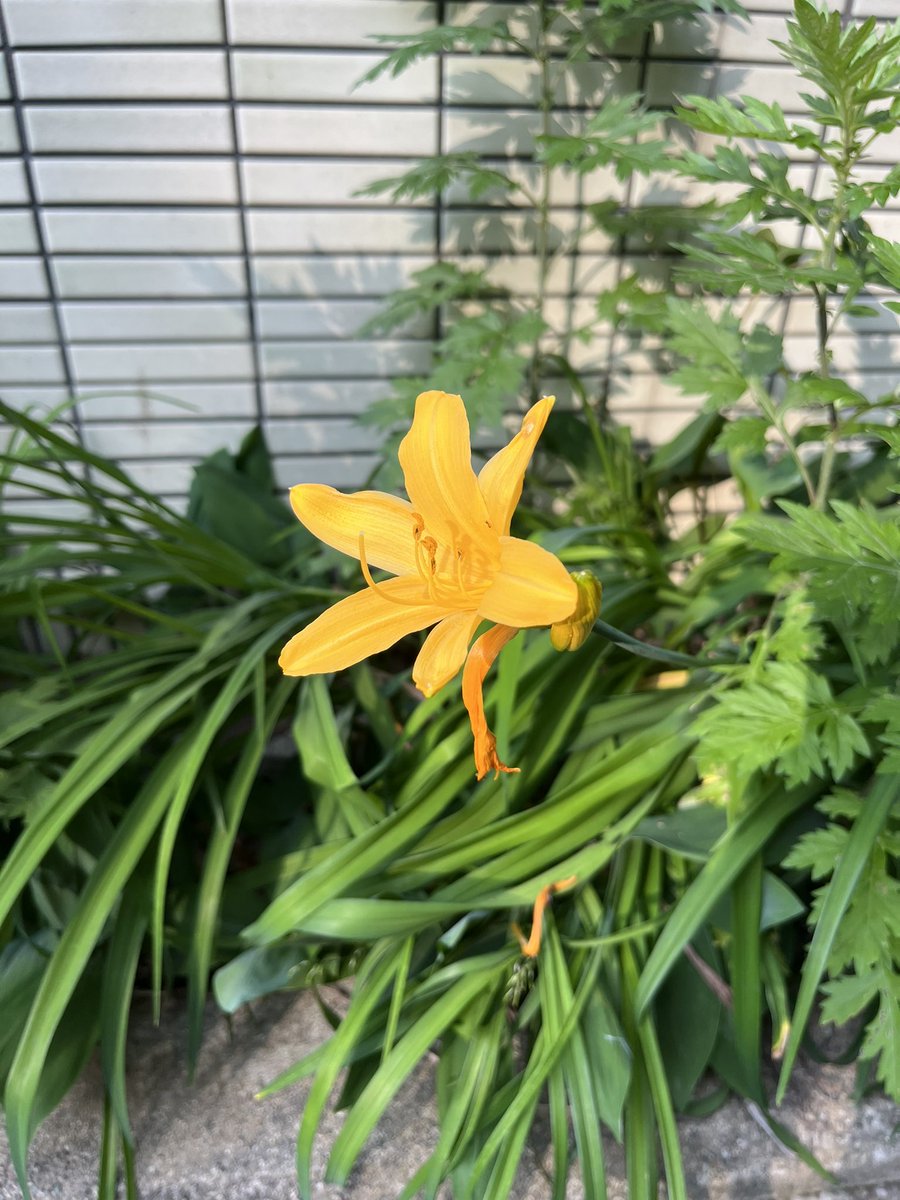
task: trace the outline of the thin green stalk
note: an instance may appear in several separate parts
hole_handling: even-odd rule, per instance
[[[731,893],[732,931],[731,977],[735,1039],[738,1055],[746,1077],[755,1081],[759,1079],[761,1008],[760,918],[762,903],[763,868],[761,855],[757,854],[734,882]]]
[[[800,454],[796,443],[787,428],[773,401],[758,380],[752,380],[751,385],[751,394],[761,410],[777,431],[796,466],[803,482],[811,505],[816,504],[816,488],[809,471]]]
[[[536,254],[538,262],[538,286],[536,306],[539,314],[543,317],[545,306],[550,263],[549,241],[550,223],[550,202],[552,169],[546,161],[540,164],[540,196],[537,206]],[[539,108],[541,116],[541,135],[545,138],[551,134],[554,92],[551,70],[551,59],[546,37],[549,24],[556,15],[548,10],[547,0],[539,0],[537,19],[537,38],[533,57],[540,69],[540,85]],[[539,399],[539,369],[540,349],[538,340],[534,344],[530,368],[530,392],[532,404]]]
[[[834,164],[835,184],[832,212],[822,238],[822,265],[826,272],[834,269],[837,251],[837,238],[848,217],[846,197],[850,175],[861,150],[854,149],[851,112],[843,105],[841,113],[841,158]],[[826,442],[819,469],[818,483],[812,501],[814,508],[821,510],[825,508],[836,456],[839,431],[838,415],[834,403],[827,405],[831,430]],[[828,342],[840,314],[840,308],[829,325],[827,303],[827,285],[815,289],[817,304],[818,373],[824,380],[830,377]]]
[[[111,1101],[108,1093],[104,1093],[104,1097],[100,1154],[99,1159],[98,1188],[97,1192],[98,1200],[115,1200],[117,1188],[119,1144],[121,1140]]]

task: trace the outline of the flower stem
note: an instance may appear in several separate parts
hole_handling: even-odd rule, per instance
[[[754,380],[750,388],[754,399],[766,417],[777,431],[796,466],[806,489],[810,504],[814,505],[816,500],[816,489],[809,471],[800,454],[796,443],[784,423],[783,418],[772,399],[760,383]]]
[[[550,251],[549,247],[551,178],[552,169],[545,159],[540,165],[540,193],[537,205],[536,252],[538,268],[536,308],[543,319],[550,262]],[[545,138],[551,134],[554,88],[551,73],[551,61],[547,40],[547,30],[555,15],[548,7],[547,0],[539,0],[537,16],[537,37],[533,56],[540,69],[539,111],[541,116],[541,136]],[[532,403],[538,401],[540,388],[539,370],[541,333],[538,333],[533,349],[530,367],[530,391]]]
[[[833,163],[835,182],[831,215],[822,236],[822,266],[826,272],[834,270],[837,253],[837,239],[848,217],[847,192],[851,172],[861,152],[861,148],[853,142],[853,114],[845,103],[841,108],[841,147],[839,159]],[[811,501],[814,508],[823,510],[826,504],[834,466],[840,427],[837,411],[833,402],[827,405],[830,431],[826,439],[819,470],[817,486]],[[828,342],[841,313],[841,304],[830,321],[828,307],[828,285],[826,281],[819,287],[814,287],[817,305],[818,374],[824,379],[830,378]]]

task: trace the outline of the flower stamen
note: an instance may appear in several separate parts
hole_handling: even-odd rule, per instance
[[[361,569],[366,583],[373,591],[387,601],[406,607],[413,607],[422,602],[417,600],[405,599],[391,595],[384,587],[373,579],[367,561],[365,550],[364,535],[361,531],[358,536],[358,550]]]
[[[437,543],[434,538],[427,535],[423,536],[423,528],[417,525],[414,530],[415,546],[415,558],[417,571],[428,588],[429,598],[435,603],[439,604],[440,600],[437,594],[435,576]]]

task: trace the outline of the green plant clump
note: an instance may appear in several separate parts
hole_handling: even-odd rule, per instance
[[[900,1101],[900,544],[897,401],[852,364],[850,331],[891,334],[900,305],[900,247],[877,235],[879,210],[900,192],[900,170],[871,170],[879,139],[900,127],[900,27],[848,22],[799,0],[780,51],[804,81],[798,116],[762,100],[683,97],[672,113],[649,112],[640,96],[592,98],[560,123],[556,101],[586,64],[603,63],[649,21],[700,18],[710,4],[619,0],[605,6],[517,4],[404,41],[373,74],[436,55],[515,50],[536,74],[537,151],[527,169],[462,149],[375,188],[399,200],[462,191],[498,224],[531,219],[537,274],[533,298],[502,290],[495,265],[442,260],[387,304],[383,330],[422,311],[440,315],[437,371],[427,385],[463,394],[488,424],[519,396],[568,384],[568,411],[554,411],[515,531],[603,581],[603,618],[577,654],[557,654],[544,631],[511,641],[485,694],[500,749],[522,773],[474,783],[468,719],[453,686],[422,702],[407,683],[417,639],[330,679],[282,680],[274,660],[287,636],[353,584],[349,561],[317,547],[272,494],[262,441],[200,465],[187,519],[140,491],[123,472],[17,412],[1,410],[16,433],[2,461],[36,499],[75,502],[65,520],[3,507],[0,603],[4,868],[0,871],[0,1072],[12,1155],[25,1188],[28,1140],[99,1043],[107,1096],[101,1197],[114,1196],[118,1148],[136,1194],[123,1069],[131,993],[186,983],[194,1063],[208,983],[225,1013],[269,992],[355,978],[344,1017],[317,991],[334,1035],[267,1088],[309,1080],[296,1146],[300,1195],[310,1197],[313,1140],[335,1087],[346,1118],[329,1155],[328,1180],[344,1184],[372,1131],[416,1065],[435,1048],[439,1136],[428,1159],[397,1195],[434,1197],[447,1180],[457,1200],[504,1200],[545,1101],[555,1197],[564,1197],[574,1156],[587,1198],[606,1197],[605,1136],[623,1142],[630,1197],[688,1198],[676,1120],[742,1095],[776,1138],[828,1176],[776,1115],[812,1022],[854,1023],[859,1094],[878,1087]],[[617,379],[593,377],[574,351],[609,346],[612,337],[660,366],[701,411],[673,438],[647,451],[609,414]],[[671,189],[700,184],[710,199],[644,207],[619,200],[577,207],[577,233],[555,236],[555,190],[609,169],[625,182],[638,172]],[[644,249],[588,312],[574,284],[562,323],[551,273],[578,266],[579,239],[594,228]],[[527,924],[540,890],[574,876],[548,907],[538,956],[524,957],[510,924]],[[378,419],[394,422],[424,381],[402,381]],[[814,164],[815,187],[801,187],[785,149]],[[715,499],[728,489],[739,514],[728,520]]]

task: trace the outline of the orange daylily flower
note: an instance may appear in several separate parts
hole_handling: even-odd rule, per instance
[[[545,396],[526,413],[520,431],[475,475],[471,462],[469,426],[461,397],[431,390],[418,396],[412,426],[400,445],[399,456],[409,501],[371,490],[347,495],[320,484],[297,485],[289,492],[293,511],[318,539],[359,560],[367,587],[332,606],[286,644],[278,661],[285,674],[300,676],[341,670],[383,650],[407,634],[433,626],[413,666],[413,682],[430,697],[454,677],[465,662],[463,696],[473,729],[477,775],[513,770],[501,762],[485,718],[482,688],[487,671],[504,644],[520,629],[566,621],[578,604],[578,587],[557,557],[537,545],[509,535],[512,515],[521,496],[524,474],[555,399]],[[484,619],[495,624],[468,649],[477,628]],[[371,567],[389,572],[395,577],[376,583]]]

